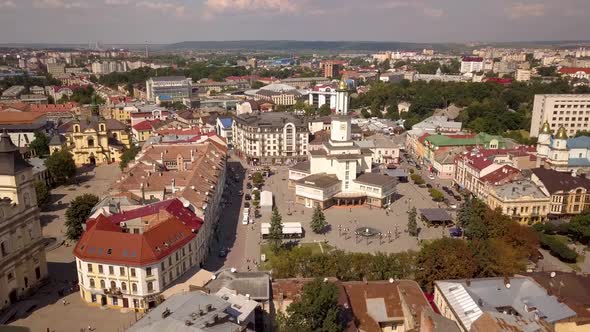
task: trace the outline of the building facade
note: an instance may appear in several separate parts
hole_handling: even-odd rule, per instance
[[[289,113],[273,113],[256,113],[239,115],[235,119],[233,125],[233,141],[234,147],[240,156],[253,164],[282,164],[289,163],[299,160],[306,159],[308,148],[309,131],[305,119],[293,115]]]
[[[585,131],[590,130],[590,94],[554,94],[550,95],[546,94],[544,95],[535,95],[532,116],[530,134],[533,137],[538,137],[545,122],[549,123],[549,129],[553,132],[557,132],[558,129],[563,126],[568,137],[572,137],[579,131]]]
[[[192,79],[183,77],[154,77],[146,81],[147,100],[151,102],[158,103],[161,101],[182,102],[187,99],[190,99],[192,95]]]
[[[86,222],[86,229],[74,250],[81,298],[87,303],[116,308],[129,308],[142,311],[154,307],[163,300],[159,294],[189,270],[196,270],[204,263],[206,252],[204,233],[200,231],[203,221],[198,217],[178,199],[172,199],[116,214],[106,216],[102,214]]]
[[[544,167],[564,172],[587,173],[590,169],[590,137],[584,136],[568,139],[565,127],[559,127],[556,135],[553,135],[548,122],[545,122],[538,136],[537,151],[538,167]]]
[[[559,218],[568,217],[579,214],[583,211],[590,208],[590,179],[581,176],[577,176],[566,173],[544,168],[536,168],[532,170],[531,180],[542,190],[545,195],[550,197],[550,201],[548,215],[549,218]]]
[[[470,73],[483,71],[484,62],[482,57],[463,57],[461,61],[461,64],[460,71],[462,74],[466,73]]]
[[[67,148],[73,155],[76,165],[92,164],[93,165],[113,163],[120,161],[124,148],[130,148],[130,136],[125,125],[115,120],[92,117],[80,120],[76,119],[63,125],[58,128],[59,133],[64,135],[67,140]]]
[[[0,203],[0,277],[0,309],[4,309],[15,303],[21,298],[31,294],[47,275],[47,267],[44,244],[39,217],[39,210],[36,203],[35,180],[32,166],[23,159],[18,149],[12,142],[8,134],[4,133],[0,136],[0,194],[1,198]]]

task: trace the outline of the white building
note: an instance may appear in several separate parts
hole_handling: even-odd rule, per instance
[[[530,81],[531,77],[531,70],[525,69],[517,69],[516,71],[515,80],[521,82]]]
[[[289,177],[290,185],[295,187],[296,203],[303,205],[308,208],[318,206],[324,209],[334,205],[361,205],[365,204],[380,207],[390,204],[395,190],[395,178],[371,172],[373,163],[373,152],[368,149],[362,148],[351,139],[351,121],[349,117],[344,115],[338,115],[333,118],[331,126],[331,135],[329,141],[323,145],[322,149],[314,150],[309,152],[310,161],[297,164],[289,170]]]
[[[182,102],[186,99],[190,99],[192,95],[192,79],[183,77],[154,77],[146,81],[146,89],[148,101],[153,102],[165,101],[176,102]]]
[[[337,89],[331,85],[327,84],[318,84],[311,89],[309,93],[309,97],[308,101],[309,105],[314,105],[317,109],[328,103],[330,109],[336,109]]]
[[[532,115],[530,135],[537,138],[543,125],[547,121],[552,132],[557,132],[558,128],[562,126],[565,128],[567,136],[573,136],[579,131],[590,130],[590,94],[547,94],[543,95],[535,95]]]
[[[466,73],[470,73],[483,71],[484,67],[484,62],[483,58],[479,57],[463,57],[461,62],[461,66],[460,71],[462,74]]]
[[[290,113],[286,113],[268,112],[270,113],[254,113],[238,115],[233,122],[233,145],[239,156],[247,160],[248,163],[257,164],[283,164],[306,159],[308,148],[309,130],[305,119],[294,115]]]
[[[559,128],[556,135],[553,135],[548,122],[545,122],[538,137],[537,150],[537,157],[538,167],[542,166],[564,172],[576,172],[585,173],[590,171],[590,137],[584,136],[568,139],[564,126]]]
[[[225,139],[228,145],[230,145],[234,142],[232,142],[233,129],[232,131],[233,123],[233,119],[231,118],[217,118],[216,121],[216,131],[217,135]]]
[[[198,217],[179,199],[171,199],[122,213],[105,216],[101,214],[97,217],[86,222],[86,229],[74,250],[81,298],[88,302],[110,307],[138,309],[142,311],[154,307],[163,300],[158,295],[190,269],[198,269],[204,262],[208,250],[205,245],[207,235],[202,230],[203,220]]]

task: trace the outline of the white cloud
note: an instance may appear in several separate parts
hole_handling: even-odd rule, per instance
[[[12,1],[10,0],[6,0],[4,1],[0,1],[0,9],[16,8],[16,4]]]
[[[36,0],[33,4],[34,7],[39,8],[62,9],[74,9],[87,8],[89,7],[88,3],[76,1],[62,0]]]
[[[160,12],[171,13],[179,17],[185,16],[187,12],[186,6],[180,4],[161,1],[140,1],[135,4],[136,7]],[[113,0],[115,1],[119,1],[121,0]]]
[[[390,1],[386,1],[382,3],[382,7],[387,9],[406,8],[414,8],[419,11],[421,11],[424,15],[429,17],[438,18],[446,15],[446,12],[442,9],[434,7],[423,1],[417,0],[410,1],[400,0],[394,0]]]
[[[513,19],[517,19],[527,17],[541,17],[545,15],[546,8],[544,4],[539,3],[529,4],[521,3],[517,3],[506,9],[508,15]]]
[[[227,13],[248,12],[259,12],[260,14],[277,13],[289,13],[299,11],[302,7],[293,0],[206,0],[205,5],[206,13],[210,15]]]

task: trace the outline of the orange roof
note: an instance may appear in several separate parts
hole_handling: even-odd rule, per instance
[[[586,74],[590,74],[590,68],[584,68],[568,67],[564,67],[560,69],[559,72],[563,74],[575,74],[581,72],[585,73]]]
[[[3,112],[0,118],[0,124],[30,124],[35,122],[41,118],[45,116],[45,115],[41,113],[25,112]]]

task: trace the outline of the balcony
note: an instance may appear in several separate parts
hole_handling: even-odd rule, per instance
[[[115,287],[113,288],[107,288],[103,289],[104,294],[110,295],[114,295],[118,296],[122,295],[122,292],[120,288]]]

